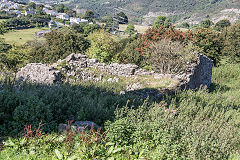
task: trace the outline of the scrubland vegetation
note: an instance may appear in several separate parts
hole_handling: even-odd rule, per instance
[[[166,96],[164,99],[156,101],[149,99],[144,100],[134,95],[129,94],[123,95],[114,94],[111,87],[107,84],[96,87],[97,84],[81,84],[54,86],[42,86],[28,85],[24,86],[18,91],[5,91],[1,93],[1,135],[16,135],[20,136],[24,134],[23,130],[24,126],[32,124],[32,130],[38,127],[38,123],[42,121],[43,125],[41,135],[33,133],[33,138],[29,133],[25,133],[25,138],[11,139],[7,140],[4,147],[0,155],[0,159],[105,159],[109,158],[114,159],[232,159],[239,159],[239,135],[240,127],[239,114],[240,94],[239,90],[240,64],[228,64],[223,66],[214,68],[213,75],[213,84],[209,90],[189,91],[180,91],[172,96]],[[91,120],[105,127],[99,132],[93,130],[89,131],[70,134],[58,135],[52,131],[56,131],[57,124],[61,122],[66,122],[72,115],[81,120]],[[113,87],[118,87],[118,84],[114,84]]]
[[[183,32],[163,23],[148,29],[144,34],[134,34],[126,38],[120,38],[108,33],[102,26],[78,25],[62,29],[54,30],[44,36],[45,41],[30,41],[22,45],[16,46],[8,44],[2,39],[0,46],[0,65],[1,69],[0,98],[0,139],[3,143],[0,153],[0,159],[240,159],[240,153],[240,105],[240,66],[239,62],[240,54],[240,24],[234,24],[219,30],[213,27],[206,28],[202,27],[195,30]],[[199,52],[205,54],[214,61],[212,84],[210,88],[193,91],[177,90],[175,94],[165,96],[161,99],[150,98],[143,98],[131,92],[124,94],[119,94],[123,87],[120,83],[82,82],[47,85],[23,83],[19,84],[15,82],[15,74],[19,68],[28,63],[55,63],[58,59],[62,59],[72,53],[79,53],[86,54],[90,58],[97,58],[100,62],[111,63],[115,62],[122,63],[132,63],[148,70],[152,70],[159,73],[181,73],[185,71],[185,66],[179,64],[195,62]],[[58,123],[71,123],[72,119],[83,121],[92,121],[103,127],[100,129],[83,130],[76,133],[68,127],[65,134],[57,133]],[[174,60],[171,65],[177,70],[172,70],[163,66],[169,62],[169,57]],[[5,33],[4,26],[0,32]]]

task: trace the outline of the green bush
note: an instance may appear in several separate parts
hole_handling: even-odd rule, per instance
[[[73,24],[71,27],[72,29],[78,33],[85,34],[83,35],[88,35],[93,32],[99,30],[100,30],[101,27],[97,24],[89,24],[82,23],[78,24]]]
[[[116,38],[112,35],[108,33],[101,30],[102,31],[97,31],[89,35],[88,38],[91,42],[91,46],[90,47],[87,51],[86,54],[91,58],[95,58],[99,60],[101,62],[109,63],[113,61],[114,57],[119,51],[121,47],[121,46]]]
[[[27,53],[31,58],[29,59],[33,62],[37,62],[48,63],[56,62],[57,60],[65,58],[67,56],[72,53],[83,53],[86,51],[90,44],[88,40],[83,37],[82,35],[72,31],[66,30],[53,30],[53,31],[45,35],[46,40],[45,42],[33,41],[28,43],[23,47],[28,48]]]
[[[134,24],[128,24],[128,25],[125,31],[124,32],[130,35],[130,36],[136,33],[137,31],[135,29]]]
[[[204,20],[200,22],[200,26],[204,28],[209,28],[213,25],[215,24],[210,20],[208,19],[209,20]]]
[[[153,27],[156,29],[158,29],[162,26],[167,27],[169,27],[170,23],[168,19],[166,18],[168,17],[162,16],[158,16],[154,21]]]
[[[190,27],[189,23],[185,22],[183,23],[182,23],[180,27],[184,28],[189,29]]]
[[[219,31],[224,28],[227,27],[231,26],[231,22],[229,20],[225,19],[223,20],[221,20],[216,23],[215,28],[215,29]]]
[[[240,24],[236,24],[222,30],[222,31],[220,36],[223,41],[223,44],[222,55],[225,56],[229,58],[229,62],[240,62]]]
[[[122,52],[118,53],[118,55],[116,57],[117,61],[121,63],[130,63],[135,64],[141,67],[143,67],[147,65],[145,60],[144,58],[137,49],[142,43],[143,42],[139,39],[135,39],[131,40],[131,38],[125,45],[124,50],[123,48]]]
[[[202,50],[203,54],[204,54],[213,60],[214,64],[217,65],[219,64],[222,54],[222,52],[221,52],[223,47],[221,38],[220,37],[220,33],[212,29],[208,29],[206,28],[204,29],[199,29],[194,32],[193,40],[196,45]]]
[[[94,86],[91,82],[81,82],[83,83],[72,85],[49,86],[39,85],[23,85],[20,90],[13,90],[11,91],[6,88],[0,95],[0,135],[8,135],[15,134],[22,131],[24,124],[31,124],[35,126],[41,121],[46,124],[44,126],[44,131],[54,131],[59,123],[63,123],[73,118],[77,120],[89,120],[101,125],[107,120],[112,119],[114,114],[115,109],[118,105],[120,107],[126,104],[127,100],[130,99],[132,103],[141,103],[141,99],[137,102],[132,101],[138,96],[129,94],[121,96],[115,95],[124,89],[123,87],[116,83],[109,85],[108,83],[102,84],[103,83],[95,84],[99,87]]]

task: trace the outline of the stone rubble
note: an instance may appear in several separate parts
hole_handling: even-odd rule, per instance
[[[61,72],[56,69],[50,66],[45,65],[40,63],[32,63],[28,64],[24,67],[18,72],[17,71],[16,77],[18,80],[19,81],[28,81],[34,83],[51,84],[62,81],[61,80]]]

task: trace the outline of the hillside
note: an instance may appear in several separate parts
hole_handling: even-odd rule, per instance
[[[169,16],[172,21],[175,22],[181,20],[181,22],[186,20],[192,23],[198,23],[198,21],[203,19],[209,17],[214,20],[219,18],[219,14],[225,18],[229,17],[233,17],[231,21],[237,20],[239,16],[240,2],[239,0],[55,0],[51,1],[41,0],[36,0],[46,3],[53,3],[58,2],[66,4],[72,8],[85,9],[91,9],[97,13],[101,16],[103,16],[114,13],[114,8],[119,7],[128,10],[127,15],[134,21],[141,21],[140,17],[144,19],[141,19],[146,23],[150,23],[153,17],[155,17],[158,15],[162,15]],[[236,9],[238,10],[225,11],[225,9]]]

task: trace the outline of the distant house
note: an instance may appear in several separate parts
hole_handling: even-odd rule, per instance
[[[7,8],[11,9],[15,9],[15,10],[19,9],[19,5],[15,3],[15,4],[12,5]]]
[[[0,3],[0,8],[5,9],[9,9],[9,8],[11,4],[9,3],[2,3],[1,5]]]
[[[35,11],[25,11],[25,16],[30,15],[35,15],[36,14]]]
[[[9,9],[2,9],[2,11],[9,12]]]
[[[58,13],[56,16],[56,18],[67,20],[71,19],[70,18],[70,16],[68,14],[64,13]]]
[[[72,24],[77,23],[75,24],[84,23],[88,23],[88,20],[84,19],[77,18],[73,17],[70,17],[70,23]]]
[[[59,23],[57,21],[51,20],[48,25],[50,29],[57,28],[59,28]]]
[[[59,13],[57,11],[53,10],[51,10],[45,9],[44,12],[49,15],[54,16],[55,16]]]
[[[50,9],[54,8],[50,5],[45,4],[45,8],[46,7]]]

